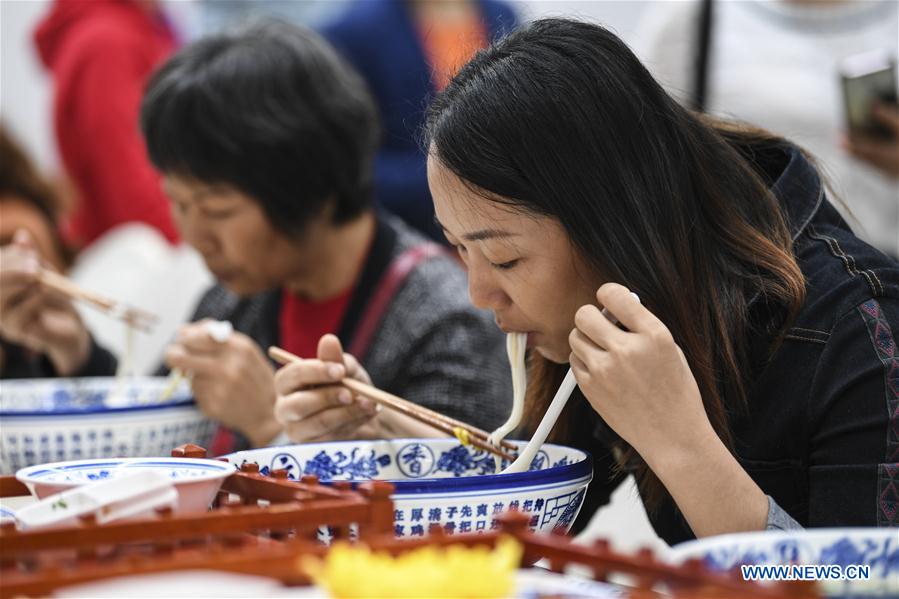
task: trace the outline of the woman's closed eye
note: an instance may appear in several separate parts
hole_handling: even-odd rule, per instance
[[[502,262],[496,262],[488,259],[488,262],[492,268],[499,270],[508,270],[514,267],[520,260],[520,258],[515,259]],[[468,249],[463,244],[457,243],[452,243],[450,240],[450,245],[455,249],[463,260],[467,257]]]
[[[514,267],[519,261],[519,259],[515,259],[500,263],[496,263],[491,261],[490,264],[493,268],[500,270],[508,270]]]
[[[203,209],[203,215],[208,218],[216,220],[223,220],[229,218],[233,216],[238,212],[234,209],[221,209],[217,210]]]

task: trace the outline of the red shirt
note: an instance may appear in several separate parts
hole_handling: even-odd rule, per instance
[[[336,334],[344,318],[354,287],[350,286],[346,291],[333,298],[318,302],[301,299],[286,289],[282,290],[279,320],[280,343],[282,348],[303,358],[316,358],[319,339],[328,332]]]
[[[128,222],[142,222],[154,227],[172,243],[179,238],[167,199],[161,190],[159,177],[150,163],[139,128],[139,109],[144,87],[153,70],[174,50],[174,34],[161,17],[145,10],[130,0],[57,0],[35,32],[35,41],[42,60],[52,73],[54,88],[54,115],[56,135],[63,164],[78,193],[77,205],[64,231],[75,245],[87,245],[113,227]]]

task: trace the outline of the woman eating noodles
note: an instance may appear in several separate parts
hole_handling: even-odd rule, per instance
[[[526,416],[533,430],[570,364],[579,385],[551,439],[592,452],[596,470],[579,522],[581,527],[628,474],[636,475],[641,496],[656,532],[669,543],[720,533],[806,526],[896,526],[899,431],[899,264],[857,239],[829,202],[813,160],[789,141],[752,127],[707,119],[683,108],[658,85],[623,42],[600,26],[551,18],[535,22],[478,53],[432,103],[426,125],[429,181],[440,226],[467,266],[472,304],[492,311],[502,331],[527,334],[530,358]],[[284,367],[276,377],[279,418],[287,416],[290,392],[316,393],[316,378],[297,376],[302,365]],[[621,323],[617,326],[600,312],[604,308]]]

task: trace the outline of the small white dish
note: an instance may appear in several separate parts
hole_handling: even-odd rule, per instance
[[[74,488],[49,497],[19,510],[14,515],[20,528],[34,529],[49,526],[75,525],[80,517],[90,514],[95,514],[97,524],[102,524],[116,520],[151,515],[154,509],[163,506],[177,507],[178,495],[172,480],[157,470],[141,470],[95,483]]]
[[[124,476],[139,471],[153,470],[160,473],[173,483],[178,493],[178,503],[175,511],[179,513],[193,513],[206,511],[225,478],[235,472],[235,465],[216,460],[187,458],[118,458],[69,461],[33,466],[19,470],[15,477],[28,487],[32,494],[41,499],[80,486]]]

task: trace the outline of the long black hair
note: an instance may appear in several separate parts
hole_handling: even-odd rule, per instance
[[[749,159],[755,150],[787,143],[763,132],[711,121],[684,109],[664,91],[622,41],[599,25],[561,19],[538,20],[475,55],[431,105],[424,138],[431,155],[489,201],[501,202],[525,212],[557,219],[600,281],[616,281],[637,292],[646,306],[665,323],[687,358],[700,389],[707,414],[719,437],[732,448],[727,415],[746,403],[747,349],[744,345],[750,297],[758,293],[783,306],[790,320],[804,299],[804,280],[792,252],[791,236],[779,204]],[[562,371],[537,356],[531,356],[528,415],[539,420]],[[636,453],[626,448],[625,459],[636,464],[638,480],[650,507],[656,506],[666,492]]]
[[[309,29],[277,21],[265,21],[201,39],[176,54],[151,78],[143,98],[141,124],[151,160],[159,170],[193,178],[206,183],[231,185],[259,202],[273,226],[285,233],[296,234],[330,202],[334,202],[333,221],[338,224],[352,219],[371,206],[373,162],[379,135],[377,111],[363,80],[321,37]]]

